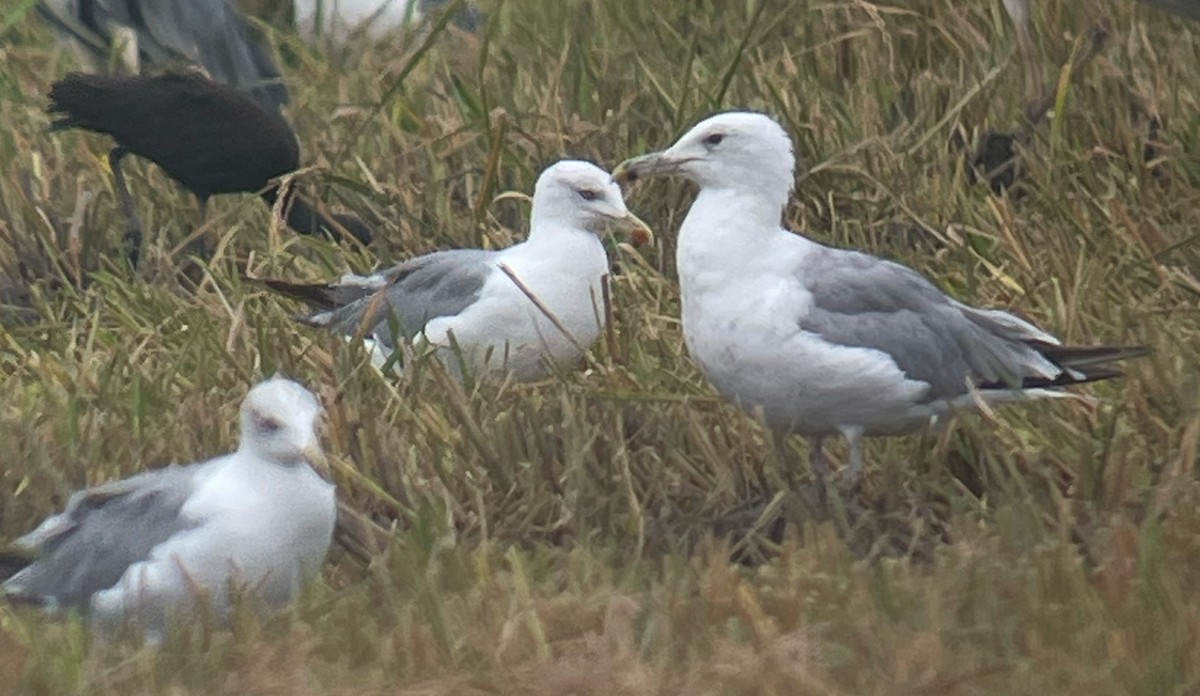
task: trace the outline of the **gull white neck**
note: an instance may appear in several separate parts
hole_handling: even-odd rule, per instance
[[[731,259],[754,258],[761,255],[763,246],[779,233],[783,206],[760,196],[750,196],[732,189],[702,189],[689,211],[681,227],[677,256],[678,265],[701,263],[706,266],[727,267]]]

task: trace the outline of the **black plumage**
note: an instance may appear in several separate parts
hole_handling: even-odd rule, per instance
[[[1144,346],[1078,346],[1054,344],[1038,341],[1026,341],[1027,345],[1064,371],[1053,378],[1024,377],[1020,386],[1024,389],[1044,389],[1076,385],[1116,378],[1124,376],[1124,371],[1114,366],[1114,362],[1147,356],[1151,350]],[[986,383],[977,385],[982,390],[1004,388],[1002,383]]]
[[[209,197],[220,194],[245,192],[258,194],[269,204],[274,204],[280,192],[271,180],[298,169],[301,149],[289,122],[278,112],[265,108],[245,93],[194,73],[167,74],[156,76],[106,76],[71,73],[51,86],[49,112],[56,117],[51,126],[55,130],[79,128],[111,136],[118,143],[109,154],[118,192],[128,220],[126,239],[132,263],[136,264],[141,242],[141,228],[119,164],[123,156],[130,153],[152,160],[199,199],[202,219]],[[346,231],[364,244],[371,240],[370,229],[358,218],[348,215],[326,216],[297,194],[284,202],[286,224],[300,234],[320,234],[339,241]]]
[[[974,184],[981,180],[987,182],[994,193],[999,194],[1011,189],[1020,175],[1020,162],[1017,151],[1017,139],[1019,134],[1014,134],[988,131],[983,136],[971,160],[968,175],[970,183]]]

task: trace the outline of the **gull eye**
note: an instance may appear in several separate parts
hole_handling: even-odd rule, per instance
[[[261,432],[266,433],[272,433],[276,432],[281,428],[281,424],[276,420],[269,418],[260,416],[256,416],[254,420],[256,428]]]
[[[706,145],[713,146],[719,145],[724,139],[724,134],[720,133],[715,133],[706,137],[703,141]]]
[[[592,189],[578,189],[577,192],[582,199],[586,201],[594,201],[601,198],[601,193]]]

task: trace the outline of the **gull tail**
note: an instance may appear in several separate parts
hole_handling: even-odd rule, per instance
[[[35,554],[26,550],[10,548],[0,551],[0,583],[6,583],[14,576],[38,559]],[[3,587],[0,593],[7,597],[13,592],[7,587]]]
[[[53,598],[29,590],[27,580],[28,570],[38,559],[38,554],[28,550],[10,548],[0,552],[0,599],[11,605],[34,606],[53,609],[57,606]]]
[[[1152,351],[1145,346],[1067,346],[1031,340],[1028,345],[1048,360],[1063,370],[1053,378],[1035,377],[1025,377],[1022,385],[1022,389],[1052,388],[1105,380],[1123,376],[1125,372],[1114,365],[1115,362],[1147,356]]]
[[[299,284],[280,280],[264,279],[259,281],[272,291],[289,298],[300,301],[315,309],[333,310],[353,300],[346,300],[339,296],[336,285],[322,284]]]
[[[332,323],[333,313],[340,305],[337,301],[337,293],[334,286],[321,284],[298,284],[275,280],[263,280],[262,282],[271,290],[286,297],[303,302],[315,311],[307,314],[297,314],[292,317],[297,322],[313,327],[327,327]]]
[[[334,313],[339,309],[368,298],[376,293],[387,282],[382,275],[360,276],[348,274],[335,283],[321,284],[299,284],[281,280],[267,279],[254,279],[253,282],[261,283],[275,293],[305,303],[313,312],[309,314],[296,315],[294,318],[301,323],[315,327],[329,327],[334,319]]]

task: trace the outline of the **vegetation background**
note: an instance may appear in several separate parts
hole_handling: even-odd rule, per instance
[[[1104,3],[1112,30],[1102,54],[1061,85],[1059,107],[1026,144],[1020,192],[1000,197],[969,181],[965,154],[986,129],[1012,130],[1021,122],[1025,94],[1012,29],[998,0],[912,0],[890,4],[837,0],[486,0],[487,31],[415,33],[330,51],[309,49],[284,26],[266,29],[283,57],[307,169],[299,179],[379,226],[378,243],[366,252],[293,237],[251,197],[214,200],[205,232],[220,243],[198,292],[179,279],[180,250],[195,221],[194,201],[150,164],[131,164],[131,184],[151,239],[146,266],[132,279],[119,260],[121,220],[99,135],[47,132],[48,83],[76,66],[23,0],[0,9],[0,352],[0,538],[10,540],[62,505],[71,490],[166,463],[211,457],[235,445],[237,405],[252,382],[280,370],[313,386],[328,408],[326,443],[342,501],[384,533],[353,554],[338,546],[322,578],[295,608],[264,623],[240,620],[230,632],[196,624],[159,649],[91,641],[83,624],[0,606],[0,692],[43,694],[1191,694],[1200,693],[1200,490],[1196,482],[1200,341],[1200,27],[1132,2]],[[683,352],[672,243],[693,191],[676,181],[641,184],[626,193],[631,208],[657,228],[659,246],[638,254],[614,245],[616,329],[583,369],[537,385],[458,385],[429,370],[401,383],[380,377],[357,349],[289,322],[297,307],[267,294],[241,274],[318,281],[448,246],[508,244],[523,237],[527,205],[496,194],[530,190],[540,169],[562,157],[590,158],[610,168],[625,157],[665,146],[706,113],[739,106],[774,113],[795,137],[801,168],[787,223],[819,241],[864,249],[914,266],[967,303],[1014,308],[1073,343],[1145,343],[1155,350],[1123,379],[1087,390],[1085,397],[960,418],[947,432],[870,443],[867,500],[840,523],[807,518],[778,493],[805,471],[803,442],[782,468],[756,422],[715,396]],[[1085,39],[1091,21],[1073,1],[1034,2],[1035,35],[1052,80]]]

